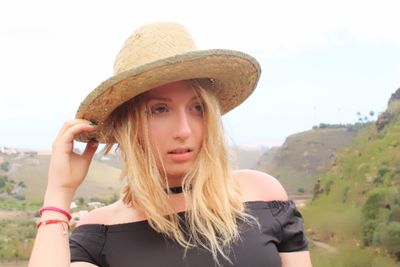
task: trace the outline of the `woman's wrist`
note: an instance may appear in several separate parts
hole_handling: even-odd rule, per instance
[[[60,189],[50,188],[48,187],[46,191],[44,199],[43,206],[51,206],[68,211],[70,208],[71,203],[75,192],[71,190],[65,189]]]
[[[43,211],[41,217],[40,217],[41,219],[39,220],[44,221],[50,219],[58,219],[62,220],[69,221],[68,217],[65,215],[61,213],[49,210],[45,210],[47,211]]]

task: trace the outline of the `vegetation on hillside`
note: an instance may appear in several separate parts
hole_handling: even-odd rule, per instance
[[[338,248],[338,252],[334,255],[329,256],[326,252],[320,253],[316,249],[314,262],[316,266],[358,266],[362,267],[375,266],[400,266],[400,125],[400,111],[392,107],[398,103],[392,103],[390,119],[383,128],[371,123],[360,129],[353,143],[336,154],[331,167],[320,175],[320,188],[315,191],[315,199],[304,208],[303,213],[308,234],[311,239],[325,242]]]
[[[281,147],[269,150],[260,158],[257,168],[274,176],[279,180],[290,194],[308,193],[312,192],[315,183],[318,177],[318,172],[327,167],[332,161],[336,150],[351,143],[357,131],[355,127],[345,126],[338,127],[321,123],[321,127],[316,127],[312,130],[296,134],[289,136]]]

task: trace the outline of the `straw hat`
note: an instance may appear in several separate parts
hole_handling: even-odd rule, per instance
[[[117,56],[114,66],[114,76],[106,80],[91,92],[82,102],[76,114],[76,118],[86,119],[96,123],[100,126],[111,112],[121,104],[136,96],[153,88],[176,81],[199,78],[206,78],[211,80],[223,114],[229,111],[244,101],[254,91],[260,75],[260,66],[254,58],[244,53],[236,51],[216,49],[210,50],[197,50],[195,45],[188,31],[180,24],[168,22],[145,25],[135,31],[127,40]],[[95,131],[88,133],[83,133],[75,137],[75,140],[86,142],[95,137],[100,143],[115,142],[109,138],[101,138],[99,133]]]

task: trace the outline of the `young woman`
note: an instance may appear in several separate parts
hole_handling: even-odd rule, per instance
[[[236,107],[250,95],[258,81],[260,69],[256,59],[240,52],[227,50],[196,50],[190,35],[181,25],[174,23],[159,23],[143,26],[128,39],[117,57],[114,76],[104,82],[83,101],[75,119],[65,123],[54,141],[46,191],[38,231],[29,266],[65,266],[84,267],[97,266],[140,267],[171,266],[253,266],[311,266],[303,225],[302,217],[277,180],[265,173],[248,170],[233,171],[230,166],[221,123],[221,115]],[[105,153],[116,143],[123,165],[121,175],[123,188],[120,200],[108,206],[91,211],[80,220],[70,237],[66,233],[69,217],[68,209],[75,192],[84,179],[98,143],[106,143]],[[81,155],[73,152],[73,140],[89,142]]]

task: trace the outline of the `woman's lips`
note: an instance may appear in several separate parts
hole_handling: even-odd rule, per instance
[[[193,151],[189,148],[177,148],[179,149],[175,149],[168,152],[168,158],[172,160],[172,161],[176,161],[180,162],[181,161],[185,161],[189,159],[193,156]]]

